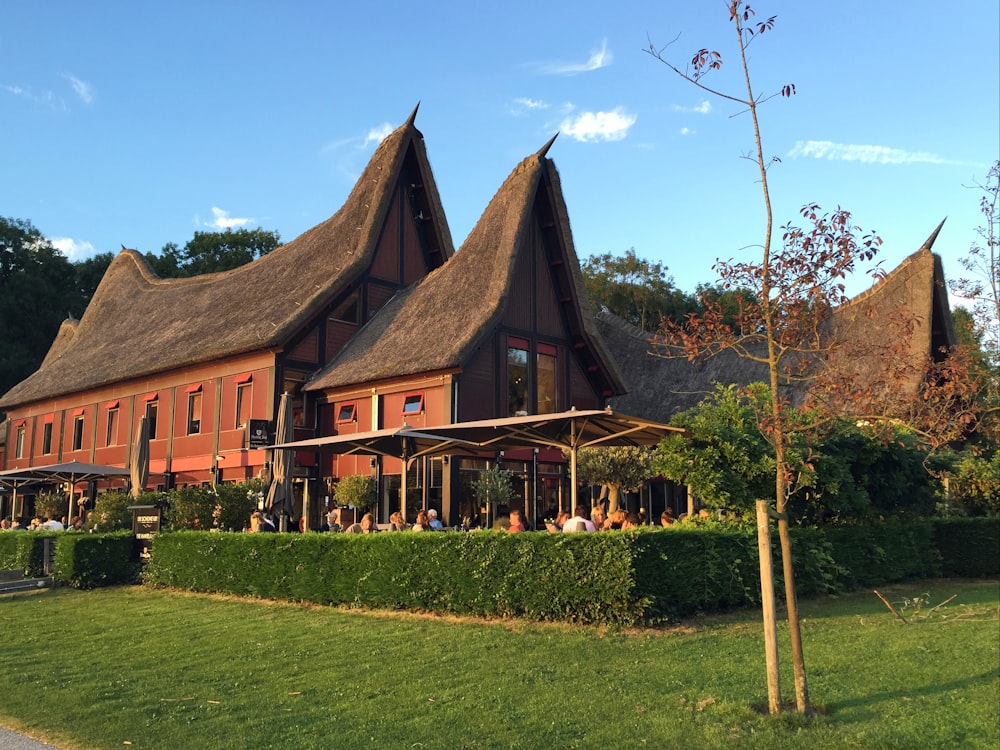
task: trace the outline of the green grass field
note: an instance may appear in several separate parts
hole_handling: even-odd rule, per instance
[[[766,703],[762,634],[757,611],[694,620],[672,628],[623,632],[557,625],[453,620],[397,613],[367,613],[125,587],[85,592],[65,589],[0,598],[3,652],[0,674],[0,723],[67,748],[547,748],[940,748],[1000,748],[1000,584],[995,581],[938,580],[879,589],[911,623],[903,624],[871,591],[800,603],[811,698],[819,713],[812,718],[761,715],[755,707]],[[793,699],[785,637],[782,641],[784,698]]]

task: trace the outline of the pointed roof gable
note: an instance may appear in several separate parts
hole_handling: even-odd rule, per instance
[[[621,378],[596,331],[571,237],[568,216],[556,168],[545,156],[554,138],[538,152],[521,161],[501,186],[461,248],[441,267],[404,292],[398,294],[305,388],[317,390],[421,373],[459,368],[495,329],[506,310],[519,251],[523,249],[537,202],[542,199],[551,210],[572,279],[573,294],[580,330],[575,333],[597,358],[617,392],[623,389]]]
[[[39,370],[0,398],[2,408],[247,352],[281,347],[327,305],[343,288],[368,267],[405,164],[420,171],[432,227],[429,235],[442,262],[454,252],[450,235],[421,134],[414,125],[416,108],[410,118],[381,143],[341,209],[331,218],[257,260],[233,270],[184,279],[159,279],[139,252],[124,249],[110,265],[84,315],[72,332],[64,325]]]

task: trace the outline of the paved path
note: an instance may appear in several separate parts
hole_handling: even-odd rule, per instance
[[[0,749],[5,750],[59,750],[55,746],[36,740],[30,738],[0,727]]]

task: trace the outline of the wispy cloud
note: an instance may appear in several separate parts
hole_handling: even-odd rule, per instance
[[[622,107],[618,107],[611,111],[605,112],[586,112],[564,119],[560,125],[559,130],[576,140],[582,142],[617,141],[625,138],[629,129],[637,121],[637,115],[626,113]]]
[[[525,97],[519,97],[514,99],[509,103],[508,108],[509,113],[515,116],[522,116],[530,112],[544,110],[550,106],[544,101]]]
[[[40,93],[36,93],[29,89],[16,85],[6,85],[1,89],[15,96],[38,105],[44,106],[56,111],[63,111],[67,109],[65,102],[59,98],[51,91],[45,90]]]
[[[704,114],[710,114],[712,111],[712,106],[710,100],[701,100],[696,106],[690,107],[686,107],[678,105],[673,105],[673,109],[676,111],[689,113]]]
[[[378,144],[394,131],[391,124],[387,123],[382,124],[370,129],[363,140],[363,148],[371,144]]]
[[[250,218],[231,217],[230,212],[217,207],[211,207],[213,217],[212,221],[204,222],[204,226],[211,227],[220,230],[231,229],[235,227],[241,227],[250,223],[254,220]]]
[[[590,57],[584,62],[556,62],[544,63],[538,66],[539,72],[546,75],[573,75],[592,71],[609,66],[613,60],[613,55],[607,48],[607,43],[604,39],[600,49],[592,53]]]
[[[90,242],[80,241],[70,238],[59,237],[50,239],[51,245],[60,251],[69,261],[74,262],[79,261],[94,255],[96,250]]]
[[[85,104],[90,105],[94,99],[94,92],[92,86],[71,74],[66,74],[64,77],[68,80],[79,99]]]
[[[694,134],[695,131],[687,127],[681,127],[678,133],[682,136],[686,136]]]
[[[834,161],[850,161],[871,164],[907,164],[920,163],[958,165],[962,163],[927,152],[915,152],[878,145],[842,144],[827,141],[811,141],[798,141],[787,155],[792,158],[805,158],[824,159]]]

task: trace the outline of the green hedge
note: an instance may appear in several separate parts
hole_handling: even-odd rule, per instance
[[[941,574],[946,576],[965,577],[994,577],[1000,573],[1000,518],[957,518],[936,520],[934,524],[934,543],[942,558]]]
[[[102,586],[135,583],[139,580],[139,563],[131,561],[134,541],[131,532],[115,532],[104,534],[63,533],[58,538],[55,555],[53,577],[61,583],[82,589],[89,589]]]
[[[40,577],[44,575],[44,539],[56,537],[59,532],[45,531],[36,532],[20,531],[5,531],[0,534],[0,570],[21,570],[26,577]]]

